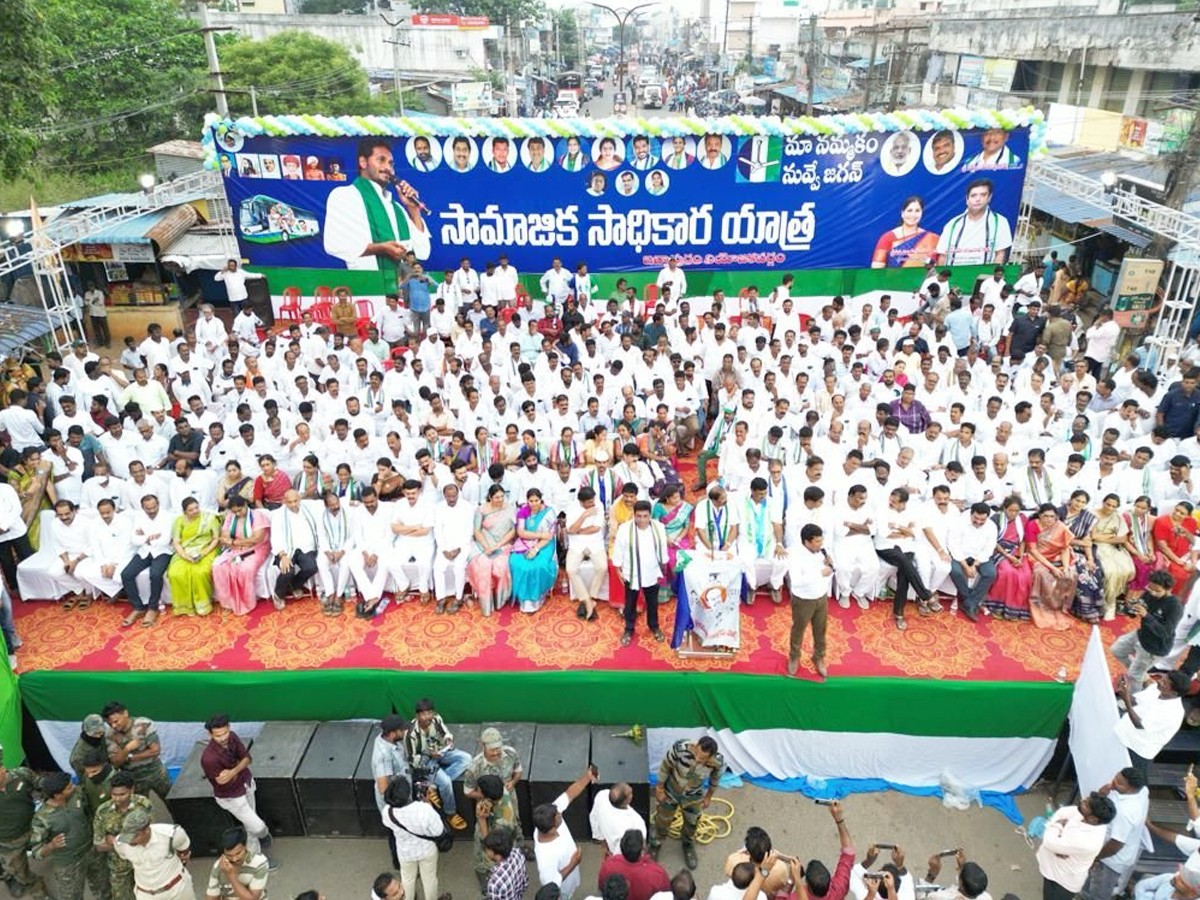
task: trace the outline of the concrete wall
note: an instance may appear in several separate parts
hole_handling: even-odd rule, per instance
[[[395,31],[378,16],[352,15],[302,15],[288,16],[211,12],[210,21],[213,26],[231,26],[240,34],[260,41],[282,32],[307,31],[343,45],[368,69],[391,69],[393,65],[393,46],[385,42],[394,38]],[[487,29],[458,30],[451,28],[408,28],[403,32],[412,45],[401,48],[400,69],[405,72],[468,73],[474,69],[485,68],[484,39],[498,40],[503,29],[493,26]],[[390,18],[404,14],[388,13]]]
[[[977,11],[960,17],[945,13],[933,21],[929,39],[930,50],[998,58],[1078,62],[1086,49],[1087,65],[1166,71],[1200,71],[1200,39],[1190,13],[1163,13],[1107,15],[1097,13],[1095,2],[1084,8],[1056,7],[1052,9],[1015,10],[1010,8]]]

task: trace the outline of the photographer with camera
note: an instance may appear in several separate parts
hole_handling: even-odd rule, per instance
[[[408,898],[416,898],[415,888],[419,875],[426,900],[438,899],[438,861],[439,849],[436,841],[447,831],[440,815],[426,799],[425,791],[415,792],[406,779],[394,778],[385,791],[385,810],[382,822],[392,833],[404,896]]]
[[[863,860],[852,867],[850,875],[850,891],[857,900],[864,900],[874,894],[892,899],[911,900],[914,896],[913,880],[904,865],[905,855],[901,847],[890,844],[872,844],[868,848]],[[879,871],[871,872],[881,849],[891,850],[891,862],[882,866]],[[890,882],[884,876],[890,877]]]

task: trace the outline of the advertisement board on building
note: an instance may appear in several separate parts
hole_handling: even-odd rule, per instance
[[[491,86],[486,82],[461,82],[451,85],[451,101],[452,111],[458,115],[483,113],[491,109],[492,102]]]
[[[290,133],[277,120],[256,134],[251,123],[214,123],[205,139],[223,173],[241,250],[252,269],[327,270],[330,283],[343,277],[383,288],[395,274],[393,241],[412,249],[431,273],[454,268],[465,254],[478,266],[504,252],[519,271],[541,272],[558,256],[570,268],[585,260],[593,272],[656,270],[673,254],[688,268],[715,270],[914,268],[935,257],[952,264],[990,264],[1008,259],[1030,148],[1029,120],[1005,113],[1007,127],[955,129],[952,119],[928,118],[924,130],[897,128],[897,117],[880,117],[876,130],[865,129],[862,116],[815,119],[827,133],[780,135],[778,121],[739,117],[737,134],[728,120],[711,120],[688,132],[675,120],[471,120],[375,120],[390,130],[420,128],[421,133],[364,136]],[[345,123],[359,129],[366,120],[355,117]]]
[[[78,243],[63,248],[61,255],[64,260],[76,262],[137,262],[146,263],[155,261],[154,247],[148,243],[132,244]]]

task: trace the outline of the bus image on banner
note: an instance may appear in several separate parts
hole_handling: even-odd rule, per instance
[[[238,207],[238,222],[239,238],[255,244],[270,244],[317,236],[321,230],[315,213],[298,208],[266,195],[256,195],[241,201]]]
[[[456,268],[465,255],[478,267],[504,253],[520,273],[543,273],[557,256],[570,270],[583,261],[596,276],[657,271],[673,255],[687,271],[725,273],[811,270],[922,269],[925,265],[992,266],[1010,262],[1026,166],[1031,153],[1040,153],[1041,117],[1037,112],[956,110],[880,116],[834,116],[808,119],[598,120],[272,117],[231,121],[210,118],[204,138],[211,167],[221,170],[230,203],[238,210],[237,237],[249,267],[298,284],[324,283],[326,270],[342,270],[358,296],[380,296],[395,290],[398,266],[409,249],[433,274]],[[308,160],[301,174],[285,172],[268,185],[261,159]],[[261,166],[243,166],[224,159],[229,146],[238,146],[237,157]],[[578,74],[561,73],[563,91]]]

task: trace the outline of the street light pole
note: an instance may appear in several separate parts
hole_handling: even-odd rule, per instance
[[[658,4],[657,0],[636,5],[630,8],[613,8],[601,3],[589,1],[591,5],[607,11],[617,19],[619,27],[619,37],[618,92],[623,92],[624,88],[625,68],[625,29],[628,22],[639,11]]]

